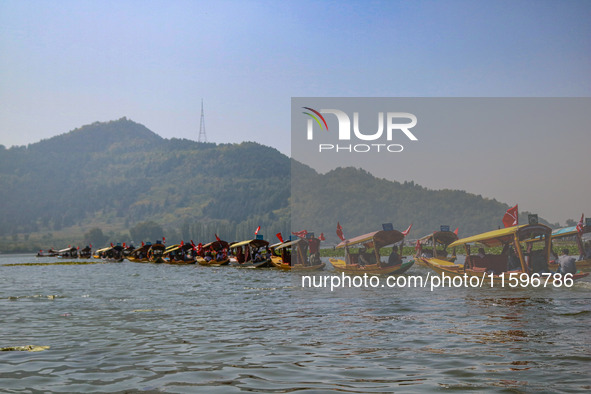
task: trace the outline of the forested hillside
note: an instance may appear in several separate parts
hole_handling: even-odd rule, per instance
[[[335,227],[339,220],[347,237],[379,229],[384,222],[392,222],[397,229],[404,229],[413,222],[411,237],[416,238],[445,224],[460,228],[460,236],[497,228],[508,205],[460,191],[445,190],[435,191],[410,183],[403,184],[375,178],[365,171],[351,168],[340,168],[323,175],[290,159],[276,150],[253,142],[237,144],[216,144],[177,139],[164,139],[139,124],[124,118],[106,123],[95,123],[37,143],[8,149],[0,145],[0,251],[11,252],[94,242],[96,247],[107,242],[154,241],[155,237],[165,236],[169,242],[192,239],[199,242],[210,242],[216,234],[230,241],[251,238],[258,225],[267,239],[275,243],[275,233],[305,229],[326,235],[329,241],[336,242]],[[291,189],[292,165],[295,183]],[[293,213],[290,209],[290,196],[293,203]]]

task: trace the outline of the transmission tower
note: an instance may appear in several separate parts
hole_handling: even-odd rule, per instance
[[[200,128],[199,132],[198,141],[199,142],[207,142],[204,119],[203,100],[202,98],[201,109]]]

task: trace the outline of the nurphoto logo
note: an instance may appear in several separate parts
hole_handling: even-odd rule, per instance
[[[387,112],[384,117],[384,112],[377,112],[378,124],[377,131],[369,131],[361,132],[359,124],[359,112],[353,112],[353,127],[351,127],[351,119],[345,112],[337,109],[320,109],[319,111],[309,107],[301,107],[307,111],[302,112],[310,118],[307,121],[307,140],[313,140],[315,124],[322,131],[329,132],[328,124],[323,114],[331,114],[335,116],[338,123],[338,141],[350,141],[354,139],[362,141],[376,141],[376,143],[342,144],[319,143],[319,152],[329,151],[338,152],[349,152],[364,153],[372,151],[378,152],[385,151],[394,153],[402,152],[404,148],[401,144],[394,143],[390,143],[395,136],[400,137],[400,132],[412,141],[418,141],[417,137],[409,130],[417,125],[417,118],[414,114],[403,112]],[[384,143],[377,143],[380,140],[385,141]]]

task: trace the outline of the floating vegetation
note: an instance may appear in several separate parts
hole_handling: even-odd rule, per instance
[[[38,266],[61,265],[79,265],[100,264],[106,264],[106,262],[102,261],[87,261],[83,262],[71,261],[64,261],[64,262],[42,263],[18,263],[4,264],[1,266]]]
[[[35,295],[15,296],[11,296],[7,297],[8,300],[15,301],[20,299],[33,298],[46,298],[52,300],[57,298],[61,296],[57,295],[48,295],[39,294]]]
[[[0,351],[22,351],[37,352],[46,350],[50,348],[50,346],[43,346],[25,345],[27,346],[22,346],[4,347],[0,348]]]

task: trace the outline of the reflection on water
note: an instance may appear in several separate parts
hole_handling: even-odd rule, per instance
[[[459,289],[439,288],[432,292],[428,288],[324,289],[301,288],[299,274],[270,270],[250,270],[225,267],[177,266],[126,263],[88,265],[0,266],[0,306],[2,313],[0,347],[50,346],[41,352],[15,351],[0,352],[0,383],[4,391],[107,392],[134,390],[153,392],[217,392],[260,391],[264,392],[333,391],[354,393],[447,390],[547,391],[591,389],[588,366],[591,359],[591,338],[588,334],[591,312],[590,280],[586,279],[570,289]],[[0,264],[35,263],[35,258],[1,256]],[[408,275],[427,275],[425,268],[413,267]]]

